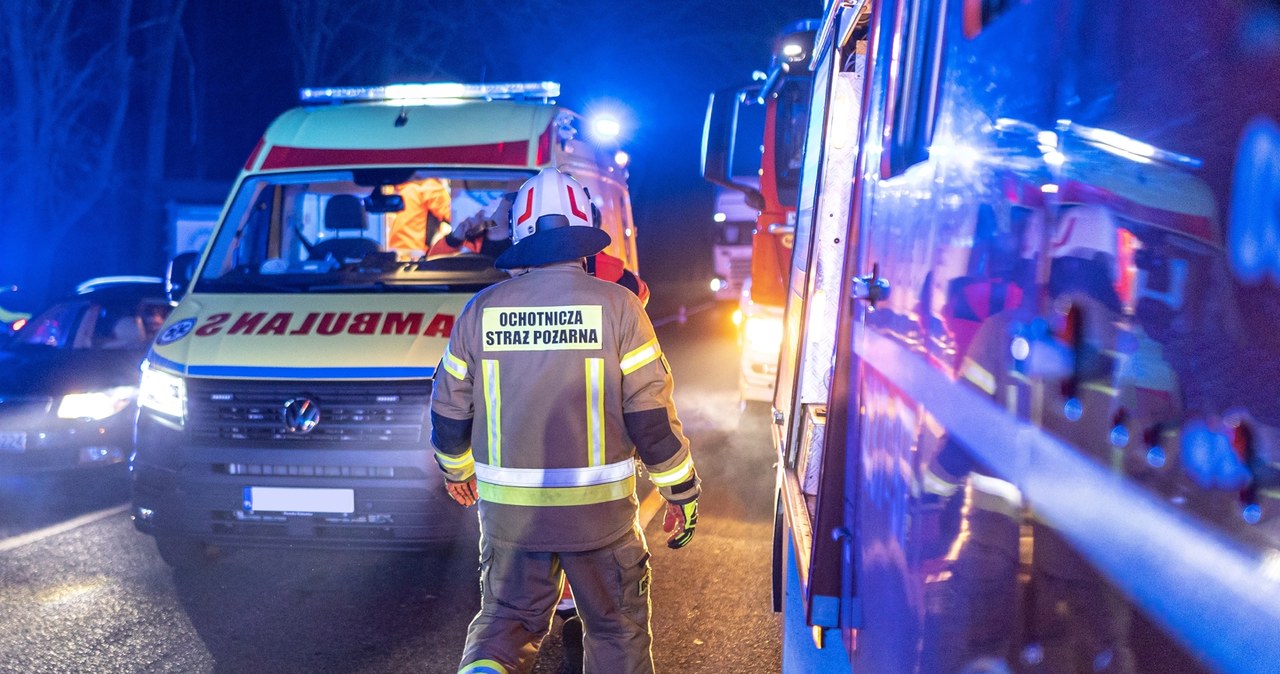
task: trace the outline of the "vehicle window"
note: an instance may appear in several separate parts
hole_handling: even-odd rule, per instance
[[[965,37],[972,38],[979,34],[986,26],[1009,9],[1015,4],[1015,0],[964,0],[963,13],[963,28]]]
[[[14,344],[43,346],[57,348],[68,347],[79,326],[82,312],[87,306],[83,303],[61,303],[51,307],[30,320],[12,339]]]
[[[940,4],[923,0],[904,0],[898,4],[898,20],[903,37],[899,56],[900,68],[892,93],[891,144],[888,149],[889,161],[889,177],[899,175],[909,167],[926,159],[933,134],[942,68],[943,34],[942,26],[943,12]]]
[[[778,196],[781,205],[793,205],[797,202],[804,157],[805,141],[809,120],[810,77],[789,77],[778,92],[775,166]]]
[[[259,292],[294,292],[312,290],[375,291],[412,286],[488,285],[498,279],[490,257],[473,263],[438,263],[428,258],[434,246],[452,230],[480,222],[475,246],[449,250],[447,254],[475,255],[482,238],[505,244],[505,231],[499,232],[497,220],[504,199],[509,199],[529,174],[513,172],[430,172],[407,169],[380,169],[367,171],[303,172],[258,177],[244,182],[211,246],[210,254],[195,287],[200,291]]]

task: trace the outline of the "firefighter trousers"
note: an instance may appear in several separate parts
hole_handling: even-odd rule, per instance
[[[480,549],[481,609],[470,624],[459,674],[523,674],[532,670],[540,644],[548,632],[566,577],[571,585],[583,625],[584,673],[651,674],[654,670],[651,651],[649,584],[651,579],[648,550],[641,530],[637,527],[614,543],[592,551],[554,553],[521,551],[493,544],[482,531]]]

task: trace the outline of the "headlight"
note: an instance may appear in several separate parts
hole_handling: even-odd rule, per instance
[[[746,319],[744,328],[745,346],[749,350],[767,353],[777,353],[781,346],[783,332],[782,323],[780,319],[770,317],[752,316]]]
[[[132,405],[138,395],[138,387],[122,386],[101,391],[63,395],[57,410],[57,417],[64,419],[88,419],[96,421],[113,415]]]
[[[184,380],[180,377],[152,368],[149,362],[144,362],[138,397],[139,405],[175,418],[182,419],[185,414],[186,393]]]

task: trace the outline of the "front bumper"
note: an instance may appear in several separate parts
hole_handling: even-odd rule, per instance
[[[428,449],[386,449],[363,446],[339,448],[208,446],[190,443],[182,431],[160,424],[145,411],[138,420],[136,452],[132,465],[133,520],[138,530],[151,535],[184,537],[222,546],[349,548],[384,550],[414,550],[454,539],[478,526],[474,513],[455,504],[445,492],[442,477]],[[352,491],[354,506],[351,513],[262,512],[249,509],[245,501],[248,487]]]
[[[131,441],[132,411],[128,410],[99,421],[60,419],[47,409],[42,414],[0,415],[0,475],[28,475],[80,470],[120,464],[126,461]]]

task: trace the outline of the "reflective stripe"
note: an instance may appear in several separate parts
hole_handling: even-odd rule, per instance
[[[963,362],[961,369],[961,375],[966,379],[989,395],[994,395],[996,391],[996,384],[995,379],[991,372],[981,366],[970,358],[966,357]]]
[[[458,674],[509,674],[509,672],[504,666],[497,662],[489,659],[485,659],[470,663],[459,670]]]
[[[522,506],[572,506],[598,504],[631,497],[635,490],[635,479],[633,475],[624,480],[605,484],[573,487],[526,487],[501,485],[477,480],[480,499],[492,503]],[[483,464],[476,464],[478,468]]]
[[[644,365],[656,360],[662,354],[656,337],[640,347],[626,354],[621,360],[620,364],[623,374],[630,374]]]
[[[1103,394],[1104,396],[1111,397],[1116,397],[1119,392],[1117,388],[1102,383],[1092,382],[1088,382],[1081,385],[1081,389]]]
[[[435,456],[445,468],[452,470],[469,470],[474,463],[472,450],[468,449],[465,453],[456,457],[445,454],[439,451],[435,451]]]
[[[933,466],[929,466],[924,472],[923,481],[923,488],[925,493],[931,494],[943,497],[950,497],[957,491],[960,485],[953,481],[939,474],[941,470],[935,470]]]
[[[452,355],[447,346],[444,352],[443,363],[445,370],[459,380],[465,379],[467,372],[467,364],[460,359]]]
[[[1007,507],[1012,515],[1022,503],[1020,490],[1010,482],[994,477],[973,473],[970,477],[970,483],[975,493],[975,502],[979,495],[984,496],[981,506],[983,509],[1001,512]],[[999,507],[995,504],[1005,504]]]
[[[484,380],[486,419],[488,444],[488,454],[490,463],[494,465],[501,465],[501,445],[502,441],[501,426],[501,397],[499,364],[498,360],[484,359],[482,363]]]
[[[687,480],[693,470],[693,463],[691,455],[686,454],[685,458],[674,468],[666,471],[656,472],[650,470],[650,478],[652,482],[660,487],[669,487],[677,485]]]
[[[585,362],[588,446],[589,453],[588,466],[599,466],[603,464],[605,453],[603,388],[604,390],[604,360],[600,358],[586,358]]]
[[[583,468],[551,468],[547,469],[527,468],[511,468],[479,463],[475,465],[478,479],[494,485],[506,486],[551,488],[599,485],[626,479],[635,475],[635,462],[629,458],[612,464]]]

